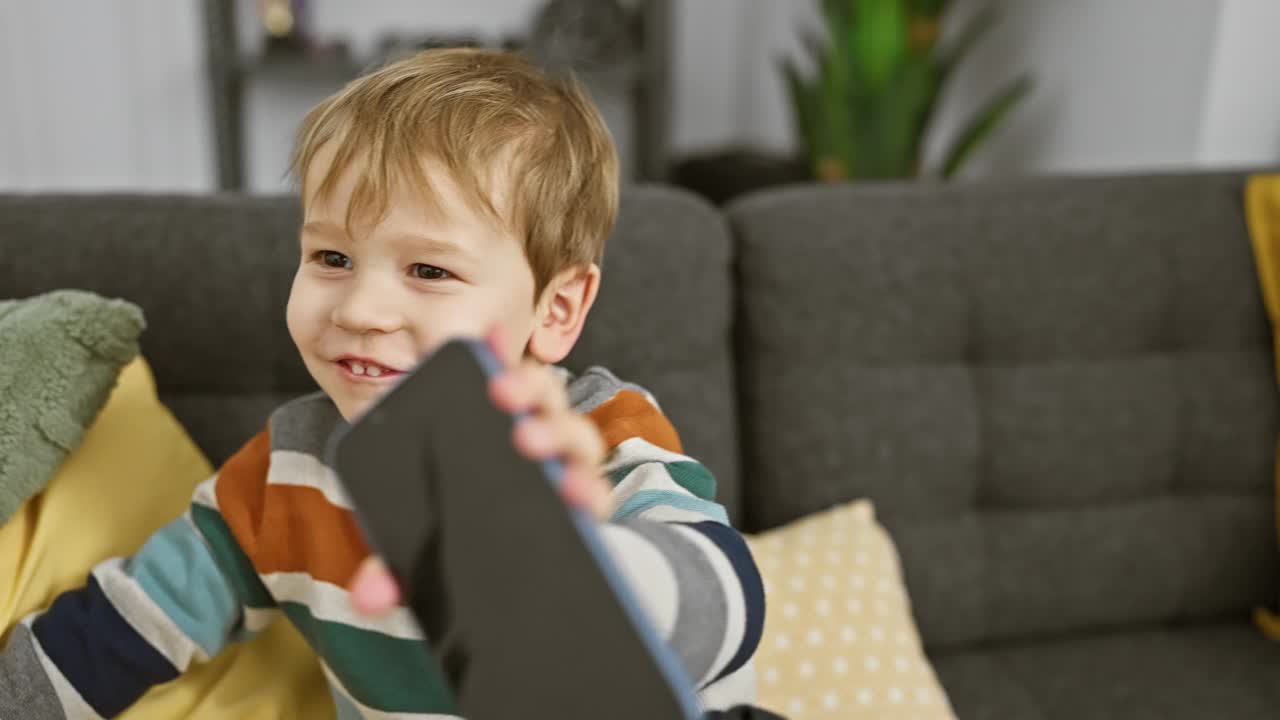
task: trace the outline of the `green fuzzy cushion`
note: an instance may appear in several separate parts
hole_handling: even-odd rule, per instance
[[[29,497],[40,491],[72,450],[78,446],[85,432],[104,405],[122,368],[139,353],[138,338],[146,324],[141,309],[128,301],[107,299],[85,291],[63,290],[25,299],[0,301],[0,524],[4,523]]]

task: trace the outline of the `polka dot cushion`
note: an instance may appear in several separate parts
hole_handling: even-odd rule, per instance
[[[897,552],[887,532],[877,523],[871,502],[861,500],[804,518],[791,524],[748,539],[764,578],[768,606],[765,630],[756,658],[758,685],[757,704],[791,718],[875,718],[879,720],[956,720],[947,698],[923,652],[901,576]]]

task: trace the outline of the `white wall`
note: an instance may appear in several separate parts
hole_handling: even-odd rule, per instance
[[[1203,109],[1198,161],[1210,165],[1255,165],[1260,158],[1273,164],[1280,162],[1280,111],[1280,43],[1276,40],[1280,27],[1280,0],[1232,0],[1225,4],[1218,25],[1206,99]]]
[[[740,36],[749,13],[741,7],[755,0],[678,0],[673,7],[673,35],[671,44],[675,69],[672,79],[671,100],[674,115],[670,140],[672,149],[677,152],[716,146],[739,136],[738,99],[743,87],[750,84],[743,81],[738,65],[743,54]]]
[[[785,151],[795,148],[790,111],[778,65],[782,57],[796,55],[800,45],[798,29],[820,27],[816,0],[675,0],[674,59],[672,148],[677,154],[702,151],[730,145],[742,145],[774,151]]]
[[[207,144],[203,44],[200,40],[198,6],[194,1],[152,0],[39,0],[0,0],[0,189],[45,190],[135,189],[140,190],[207,190],[213,186],[212,154]]]
[[[939,134],[952,132],[980,100],[1022,71],[1031,73],[1037,86],[969,170],[969,174],[1108,171],[1191,167],[1197,163],[1200,122],[1214,46],[1215,31],[1222,0],[1015,0],[1003,3],[1003,20],[960,70],[940,111]]]

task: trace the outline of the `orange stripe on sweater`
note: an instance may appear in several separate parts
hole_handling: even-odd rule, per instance
[[[330,503],[319,490],[307,487],[283,485],[269,485],[266,490],[264,525],[258,536],[261,550],[252,561],[261,574],[276,572],[304,572],[316,579],[344,587],[349,584],[359,565],[371,552],[352,512]]]
[[[224,465],[217,476],[216,495],[220,511],[240,546],[258,573],[287,572],[304,572],[319,580],[345,587],[370,550],[351,512],[330,503],[319,490],[302,486],[270,485],[266,482],[270,456],[270,434],[264,430]]]
[[[675,429],[668,419],[640,393],[633,390],[622,390],[607,401],[588,413],[587,417],[596,424],[605,442],[607,448],[611,450],[629,438],[638,437],[656,446],[674,453],[683,453],[682,445]]]
[[[243,552],[252,560],[258,548],[257,530],[262,524],[264,495],[270,456],[270,430],[264,430],[252,438],[219,469],[215,486],[215,495],[219,511]]]

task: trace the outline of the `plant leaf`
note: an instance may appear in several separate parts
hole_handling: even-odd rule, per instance
[[[987,4],[972,17],[959,32],[955,40],[948,44],[939,54],[939,60],[944,79],[968,53],[995,25],[999,18],[999,12],[994,4]]]
[[[950,145],[946,154],[941,173],[943,178],[949,178],[964,165],[975,149],[982,144],[994,129],[999,126],[1006,116],[1031,89],[1032,84],[1029,78],[1024,76],[1017,79],[991,99],[971,118],[962,131]]]
[[[935,65],[930,58],[913,56],[904,67],[895,84],[898,89],[899,103],[897,110],[899,119],[897,123],[904,135],[898,142],[899,161],[903,176],[914,176],[920,173],[922,151],[927,127],[933,107],[939,94],[938,75]]]
[[[851,70],[851,55],[847,36],[833,31],[819,64],[815,95],[815,134],[818,139],[818,162],[839,162],[848,173],[853,165],[854,142],[851,130],[858,122],[852,106],[854,96],[857,92],[858,82]]]
[[[816,83],[803,78],[794,60],[789,57],[781,59],[780,64],[791,100],[796,127],[811,171],[816,163],[820,142],[817,130],[817,104]]]
[[[868,87],[869,92],[874,94],[882,91],[895,75],[907,53],[907,19],[903,0],[857,0],[849,34],[853,61],[860,78]]]

